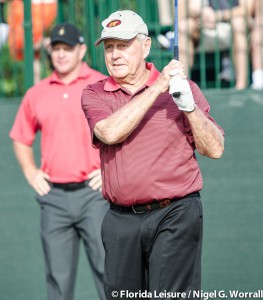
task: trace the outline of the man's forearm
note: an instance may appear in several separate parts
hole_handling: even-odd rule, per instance
[[[98,139],[102,141],[107,144],[114,144],[119,143],[125,140],[133,131],[138,125],[141,121],[149,109],[153,104],[158,96],[160,95],[160,91],[156,84],[147,89],[141,94],[137,96],[130,102],[107,118],[98,122],[95,127],[94,132]]]
[[[191,126],[195,142],[196,148],[200,154],[212,158],[220,158],[224,151],[224,138],[222,134],[218,128],[206,117],[200,109],[196,106],[194,111],[189,113],[185,113],[186,116]]]
[[[35,165],[34,155],[32,147],[21,143],[16,141],[14,141],[13,144],[13,146],[16,157],[27,180],[31,177],[31,173],[37,170],[36,163]]]

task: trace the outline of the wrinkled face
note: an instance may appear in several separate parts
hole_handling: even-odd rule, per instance
[[[149,38],[142,41],[135,37],[134,39],[126,41],[122,40],[112,39],[106,39],[104,42],[104,46],[105,60],[108,71],[110,75],[114,77],[117,82],[129,82],[135,79],[139,75],[141,71],[145,69],[145,59],[149,52],[151,43]]]
[[[51,59],[53,66],[58,73],[63,76],[64,76],[72,72],[78,68],[81,63],[86,51],[85,45],[78,44],[74,46],[70,46],[63,43],[57,43],[50,47],[52,48],[51,49],[50,53],[51,55]]]

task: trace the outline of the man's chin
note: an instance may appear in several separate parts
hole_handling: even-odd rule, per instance
[[[126,72],[115,71],[111,74],[114,78],[121,79],[126,78],[128,75]]]
[[[60,68],[62,69],[59,69],[57,70],[60,75],[62,76],[66,76],[71,72],[66,69]]]

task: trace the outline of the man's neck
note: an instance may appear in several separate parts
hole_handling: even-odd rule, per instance
[[[149,78],[150,70],[149,70],[145,68],[140,74],[140,76],[138,76],[135,78],[129,78],[124,81],[121,81],[123,80],[118,81],[115,79],[119,84],[133,94],[137,91],[143,86],[144,86],[148,79]]]

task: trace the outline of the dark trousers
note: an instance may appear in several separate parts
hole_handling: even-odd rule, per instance
[[[202,208],[200,196],[196,196],[186,197],[173,203],[167,207],[140,214],[136,214],[118,211],[110,209],[107,213],[103,221],[102,230],[102,238],[106,254],[104,278],[105,291],[107,300],[112,299],[130,299],[132,294],[128,296],[125,292],[138,293],[146,290],[152,294],[152,298],[162,292],[185,292],[196,291],[200,290],[201,280],[201,256],[203,223],[202,212]],[[182,299],[177,296],[176,299]],[[187,299],[192,299],[191,296]]]
[[[85,249],[91,268],[93,277],[101,300],[105,300],[103,283],[104,259],[105,255],[101,239],[101,227],[102,221],[109,207],[108,202],[102,198],[101,192],[92,190],[89,186],[75,191],[66,191],[56,188],[52,188],[50,192],[44,196],[36,196],[41,207],[41,232],[42,242],[45,258],[48,295],[48,300],[73,300],[78,261],[80,241],[83,241]]]

